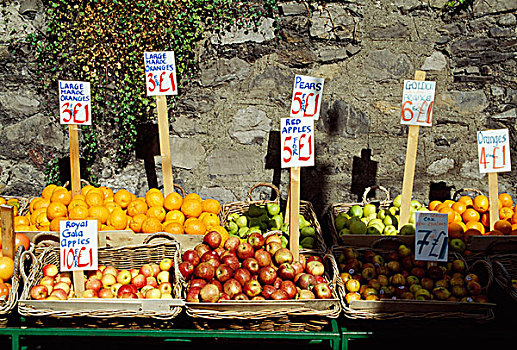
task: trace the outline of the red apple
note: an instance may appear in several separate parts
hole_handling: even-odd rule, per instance
[[[279,277],[283,280],[293,280],[296,274],[296,272],[291,263],[288,262],[284,262],[278,267],[277,272],[278,277]]]
[[[258,280],[261,284],[266,285],[272,285],[275,281],[277,277],[277,274],[275,269],[271,266],[265,266],[261,268],[260,268],[258,272]]]
[[[45,276],[40,280],[39,284],[42,285],[46,286],[48,290],[48,294],[50,294],[52,291],[56,282],[55,281],[54,277],[49,276]]]
[[[140,274],[144,275],[144,277],[150,277],[154,275],[154,271],[153,267],[149,264],[145,264],[143,265],[142,265],[139,271]]]
[[[210,231],[204,235],[203,239],[203,243],[207,245],[212,249],[215,249],[220,246],[220,245],[222,241],[222,237],[220,233],[216,231]]]
[[[159,284],[158,289],[161,291],[162,295],[167,294],[171,294],[172,290],[172,286],[170,282],[163,282]]]
[[[135,277],[132,278],[131,284],[132,284],[138,289],[139,289],[146,285],[146,277],[142,274],[138,273]]]
[[[35,300],[41,300],[45,299],[48,295],[48,290],[46,286],[40,284],[32,287],[30,291],[31,298]]]
[[[273,292],[277,290],[278,289],[271,285],[264,285],[262,289],[261,295],[266,299],[270,299]]]
[[[43,270],[43,275],[45,276],[56,277],[59,272],[59,271],[58,267],[54,264],[48,264],[44,266],[42,272]]]
[[[241,267],[245,269],[249,270],[252,275],[257,274],[260,267],[256,259],[252,257],[248,258],[247,258],[242,262]]]
[[[209,283],[200,290],[199,296],[201,301],[206,302],[211,302],[213,303],[218,301],[220,296],[220,292],[218,287],[213,284]]]
[[[349,280],[348,280],[345,286],[346,286],[347,291],[350,292],[355,293],[353,292],[358,292],[360,288],[360,282],[357,280],[353,278]]]
[[[188,284],[189,289],[195,288],[199,288],[200,289],[205,286],[208,282],[207,281],[203,279],[195,278],[196,279],[192,279]]]
[[[53,296],[59,299],[60,300],[67,300],[68,298],[68,293],[67,293],[62,289],[54,289],[50,295],[51,296]]]
[[[231,278],[224,283],[223,288],[224,293],[225,293],[232,299],[237,295],[241,293],[242,293],[242,286],[240,282],[235,279]]]
[[[190,250],[186,250],[182,255],[182,261],[186,261],[191,263],[195,266],[199,264],[200,262],[200,258],[196,250],[192,249],[188,249]]]
[[[156,277],[157,277],[157,276],[160,271],[160,269],[159,264],[155,263],[152,263],[150,264],[153,270],[153,276]]]
[[[136,296],[137,291],[138,291],[136,287],[134,285],[130,284],[124,284],[126,285],[121,285],[118,289],[116,294],[118,298],[121,298],[123,294],[130,293],[134,293]]]
[[[172,266],[173,266],[173,262],[172,259],[168,258],[164,258],[160,260],[159,267],[161,271],[169,271]]]
[[[139,274],[139,269],[133,268],[129,270],[131,274],[131,277],[132,279]]]
[[[224,248],[228,251],[232,252],[236,252],[237,248],[241,241],[240,240],[237,236],[231,236],[226,240],[224,244]]]
[[[233,278],[237,280],[243,287],[245,283],[251,279],[251,273],[246,269],[240,268],[235,271],[234,270]]]
[[[112,266],[106,266],[106,267],[103,271],[103,275],[110,274],[114,276],[117,276],[119,271],[114,267]]]
[[[233,274],[233,270],[229,265],[222,263],[224,264],[219,265],[216,270],[215,273],[215,278],[221,282],[222,284],[231,278],[232,278]]]
[[[263,249],[259,249],[255,251],[254,256],[260,268],[261,267],[267,266],[271,265],[272,260],[271,258],[271,254],[265,250]]]
[[[197,278],[201,278],[207,280],[207,281],[212,280],[215,274],[215,269],[213,265],[212,265],[208,262],[202,262],[195,267],[193,276]]]
[[[315,276],[312,275],[307,273],[302,273],[296,282],[297,286],[301,288],[302,289],[309,289],[313,287],[317,282]]]
[[[160,271],[156,277],[156,278],[158,285],[165,282],[169,282],[170,280],[170,275],[169,271],[167,271],[163,270],[165,271]]]
[[[297,294],[297,289],[293,281],[289,280],[285,280],[281,282],[280,289],[285,291],[288,295],[289,299],[293,299]]]
[[[303,300],[316,299],[316,297],[314,293],[312,291],[308,290],[300,290],[298,294],[297,299]]]
[[[319,283],[314,286],[313,291],[315,295],[318,299],[328,299],[332,298],[332,292],[328,283]],[[372,288],[371,288],[371,289],[375,290]]]
[[[261,249],[265,243],[265,239],[263,235],[261,233],[257,232],[253,232],[248,236],[247,241],[253,248],[255,250]]]
[[[157,288],[158,284],[156,278],[153,276],[148,276],[150,277],[146,277],[146,285],[149,285],[155,288]]]
[[[97,298],[98,296],[96,291],[92,289],[87,289],[82,293],[81,298]]]
[[[247,295],[243,293],[240,293],[238,294],[232,299],[238,301],[242,301],[249,300],[248,296]]]
[[[186,301],[189,302],[199,302],[199,293],[201,289],[200,287],[195,287],[189,289],[186,296]]]
[[[64,282],[59,282],[54,285],[53,291],[57,289],[62,289],[68,295],[69,291],[70,293],[71,286],[68,284]]]
[[[138,294],[131,292],[127,293],[125,293],[120,296],[121,299],[137,299],[139,298]]]
[[[183,276],[185,280],[188,280],[192,275],[194,271],[194,266],[191,262],[187,261],[182,261],[178,266],[179,271],[182,276]]]
[[[278,289],[276,290],[270,295],[270,299],[275,300],[287,300],[289,299],[289,295],[284,290]]]
[[[274,241],[272,242],[266,243],[266,251],[270,253],[271,256],[274,256],[278,250],[282,248],[282,244],[279,242]]]
[[[236,255],[226,255],[221,258],[221,262],[230,266],[234,271],[238,269],[240,267],[240,263]]]
[[[252,246],[249,243],[245,242],[241,242],[237,248],[236,253],[237,257],[242,261],[248,258],[250,258],[254,256],[254,250]]]
[[[200,257],[208,251],[210,251],[211,250],[209,246],[203,243],[198,243],[194,248],[194,249],[197,253],[199,257]]]
[[[286,262],[290,264],[293,262],[293,256],[290,250],[282,247],[276,251],[273,257],[273,259],[278,266]]]
[[[146,291],[145,295],[145,299],[161,299],[162,293],[159,288],[153,288]]]
[[[306,272],[315,276],[320,276],[324,274],[325,270],[324,264],[321,262],[316,260],[312,260],[312,261],[307,262],[305,272]]]

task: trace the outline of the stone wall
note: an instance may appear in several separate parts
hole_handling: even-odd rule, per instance
[[[279,119],[288,115],[294,76],[300,74],[325,78],[322,113],[315,132],[316,148],[316,167],[302,169],[302,198],[313,202],[318,214],[324,214],[332,203],[357,201],[366,185],[379,184],[389,188],[393,196],[401,192],[407,139],[407,126],[399,125],[403,79],[413,79],[415,70],[426,70],[428,80],[436,81],[436,100],[433,113],[433,126],[420,128],[413,196],[426,202],[444,193],[430,191],[439,183],[447,195],[467,186],[487,192],[487,178],[479,174],[477,163],[476,131],[491,128],[510,128],[512,156],[516,165],[517,45],[516,25],[517,5],[513,0],[475,1],[469,12],[446,17],[440,12],[446,0],[398,0],[388,1],[359,0],[329,2],[319,7],[312,2],[280,2],[277,19],[264,18],[256,29],[233,28],[222,35],[207,34],[199,46],[198,54],[201,66],[196,80],[180,93],[180,114],[170,125],[175,182],[183,186],[187,192],[196,191],[205,197],[213,197],[223,201],[244,200],[250,187],[259,182],[273,182],[280,186],[282,197],[286,197],[289,171],[280,169],[279,152]],[[68,138],[64,128],[42,112],[44,98],[38,94],[38,81],[34,80],[30,57],[10,51],[10,40],[44,28],[44,8],[38,0],[12,1],[0,1],[1,20],[0,27],[0,182],[6,194],[26,195],[39,193],[44,185],[43,171],[50,158],[67,156]],[[139,194],[146,193],[147,183],[143,160],[135,158],[125,169],[117,169],[109,158],[104,157],[93,167],[100,183],[115,188],[125,187]],[[499,190],[516,194],[513,172],[499,174]],[[157,177],[160,184],[160,156],[155,156]]]

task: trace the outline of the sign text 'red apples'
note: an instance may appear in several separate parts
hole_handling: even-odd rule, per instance
[[[281,118],[281,164],[282,168],[286,168],[306,166],[314,166],[314,119],[310,118]]]
[[[91,107],[90,84],[89,82],[72,81],[58,81],[59,87],[60,122],[62,124],[91,125]]]
[[[434,104],[435,87],[436,83],[432,81],[405,80],[403,94],[401,120],[401,124],[411,125],[428,126],[432,126],[432,108]]]
[[[487,173],[506,172],[511,171],[511,164],[510,151],[509,134],[508,129],[501,129],[497,130],[477,131],[477,138],[479,161],[479,167],[480,173]]]
[[[97,220],[64,220],[60,222],[60,265],[61,271],[97,270],[98,266]]]
[[[311,76],[296,75],[293,88],[293,93],[290,116],[298,118],[303,117],[310,117],[317,120],[319,118],[324,82],[324,78],[309,77]]]
[[[174,52],[170,51],[165,52],[144,52],[145,74],[147,96],[166,95],[178,95]]]

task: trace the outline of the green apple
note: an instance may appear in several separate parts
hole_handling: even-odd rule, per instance
[[[386,225],[382,233],[383,235],[394,236],[392,235],[397,235],[397,228],[393,225]]]
[[[394,199],[392,203],[392,205],[398,208],[400,208],[402,199],[402,195],[397,195]]]
[[[229,234],[236,234],[238,232],[239,228],[239,227],[234,221],[230,221],[226,226],[226,228]]]
[[[343,229],[339,231],[338,236],[349,235],[351,234],[351,232],[349,228],[343,228]]]
[[[373,204],[366,204],[363,209],[363,214],[364,216],[368,216],[377,212],[377,209],[375,205]]]
[[[367,221],[372,221],[370,220],[375,219],[377,218],[377,214],[376,213],[372,213],[368,215],[365,217],[369,220]]]
[[[422,206],[420,202],[417,200],[411,200],[410,205],[410,207],[416,209]]]
[[[369,221],[367,226],[370,226],[375,225],[379,226],[379,225],[383,227],[385,226],[383,222],[384,221],[378,218],[374,218],[376,219],[373,219]]]
[[[459,253],[463,253],[464,252],[466,248],[466,244],[465,243],[462,239],[458,238],[454,238],[450,240],[449,245],[451,249],[452,250]]]
[[[350,224],[350,230],[351,234],[362,234],[362,235],[366,234],[367,228],[366,224],[362,221],[361,220],[357,220]]]
[[[381,235],[382,230],[379,230],[378,226],[374,225],[367,227],[367,229],[366,234],[371,235]]]
[[[248,233],[250,229],[247,227],[241,227],[238,231],[238,233],[237,233],[239,237],[243,238],[247,237]]]
[[[233,221],[235,222],[241,215],[237,213],[231,213],[230,215],[229,213],[228,219],[229,221]]]
[[[388,209],[388,210],[391,215],[397,215],[395,214],[399,213],[400,209],[399,207],[393,206]]]
[[[308,249],[312,249],[314,246],[315,242],[315,238],[313,237],[304,237],[300,242],[300,244],[303,248]]]
[[[402,235],[415,235],[415,225],[410,223],[403,225],[400,230],[399,234]]]
[[[361,218],[363,215],[363,208],[359,205],[353,205],[349,210],[349,215],[352,217],[357,217]]]
[[[395,220],[396,220],[394,216],[392,215],[387,215],[382,222],[383,222],[384,225],[394,225]]]
[[[364,217],[360,218],[361,221],[366,225],[367,225],[369,221],[368,218]]]
[[[305,219],[303,215],[299,215],[299,227],[301,228],[305,227],[310,226],[310,222]]]
[[[283,248],[284,246],[284,248],[288,246],[288,240],[286,236],[282,235],[281,238],[281,244]]]
[[[348,227],[349,222],[349,218],[343,215],[338,215],[335,219],[335,227],[338,232],[342,229],[346,227]]]
[[[270,216],[272,216],[276,215],[280,213],[280,205],[277,203],[267,203],[266,205],[267,211]]]
[[[314,237],[315,235],[315,229],[312,227],[310,226],[309,226],[302,228],[300,231],[300,235],[306,237]]]

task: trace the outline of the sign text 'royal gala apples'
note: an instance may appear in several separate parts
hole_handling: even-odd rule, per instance
[[[477,138],[479,161],[479,167],[480,173],[487,173],[506,172],[511,171],[510,144],[509,141],[509,133],[508,129],[501,129],[497,130],[477,131]]]
[[[424,126],[432,126],[432,110],[434,103],[434,99],[436,82],[430,81],[409,80],[405,80],[404,83],[401,119],[401,124]]]
[[[415,214],[416,223],[415,238],[415,259],[417,260],[446,262],[448,257],[448,214],[422,211],[422,212],[416,211]]]
[[[310,118],[281,118],[281,146],[282,150],[281,157],[281,164],[282,168],[298,167],[305,166],[314,166],[314,119]]]
[[[296,75],[293,88],[293,93],[290,116],[295,118],[310,117],[317,120],[319,118],[324,82],[324,78],[309,77],[311,76]]]
[[[88,82],[72,81],[58,81],[59,87],[60,122],[62,124],[91,125],[91,104],[90,83]]]
[[[97,270],[98,266],[97,220],[64,220],[60,222],[60,271]]]
[[[175,60],[174,52],[170,51],[163,52],[144,52],[145,74],[147,96],[168,95],[178,95],[176,75]]]

